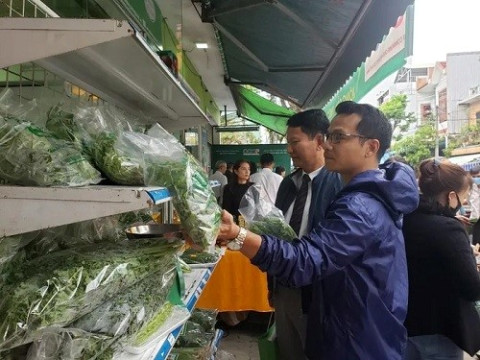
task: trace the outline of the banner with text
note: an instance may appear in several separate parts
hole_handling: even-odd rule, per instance
[[[335,114],[335,108],[338,103],[348,100],[358,101],[383,80],[390,75],[405,65],[407,57],[412,55],[413,43],[413,26],[414,6],[409,6],[403,16],[399,17],[397,22],[394,27],[390,29],[389,33],[365,61],[337,92],[327,104],[323,108],[330,120]]]

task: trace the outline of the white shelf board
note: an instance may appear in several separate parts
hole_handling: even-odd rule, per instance
[[[132,113],[145,115],[153,122],[157,122],[170,131],[187,128],[206,123],[209,119],[157,55],[137,32],[125,21],[106,19],[13,18],[0,18],[0,68],[19,63],[33,61],[50,71],[96,95]],[[13,52],[8,49],[19,49]]]
[[[63,187],[34,187],[0,186],[0,236],[8,236],[51,227],[132,211],[148,208],[152,205],[166,202],[171,199],[167,189],[158,187],[133,187],[111,186]]]
[[[194,269],[189,273],[184,273],[185,285],[185,294],[183,300],[184,304],[191,313],[194,310],[195,306],[213,271],[213,268],[205,268],[203,269]],[[165,340],[159,342],[159,346],[153,351],[150,360],[163,360],[167,358],[179,336],[184,325],[184,323],[170,333]]]
[[[214,337],[211,344],[211,355],[210,360],[215,360],[215,356],[220,342],[223,337],[224,332],[220,329],[216,329]]]

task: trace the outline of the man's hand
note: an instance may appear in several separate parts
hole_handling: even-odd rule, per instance
[[[223,209],[222,214],[220,230],[217,239],[217,244],[224,246],[238,235],[240,229],[238,225],[237,226],[233,220],[233,216],[225,210]]]
[[[465,225],[468,226],[473,225],[470,222],[469,218],[465,216],[461,215],[456,215],[455,217]]]
[[[480,244],[475,244],[477,245],[471,245],[472,250],[475,257],[479,256],[480,254]]]

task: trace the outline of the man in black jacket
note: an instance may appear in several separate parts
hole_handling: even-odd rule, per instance
[[[298,113],[291,117],[287,123],[287,132],[288,152],[297,170],[283,180],[278,191],[275,205],[282,210],[286,218],[299,237],[309,232],[317,222],[323,219],[327,208],[342,187],[342,183],[338,174],[331,173],[324,166],[324,151],[322,145],[326,133],[329,126],[329,122],[324,112],[320,108]],[[305,359],[304,352],[306,324],[306,315],[316,320],[320,328],[322,313],[308,311],[312,301],[318,303],[322,301],[322,293],[312,293],[312,286],[299,289],[292,289],[275,282],[273,278],[269,278],[270,297],[276,310],[276,317],[277,337],[282,359],[295,360]]]

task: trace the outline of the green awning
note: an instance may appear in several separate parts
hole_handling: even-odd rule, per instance
[[[322,107],[343,84],[382,39],[387,31],[414,1],[410,0],[288,0],[276,1],[256,0],[202,0],[202,20],[212,23],[217,33],[219,45],[225,64],[225,77],[228,84],[246,84],[251,85],[288,100],[303,108]]]
[[[407,57],[412,55],[413,49],[413,6],[409,6],[403,16],[399,17],[395,25],[384,38],[382,42],[377,47],[363,63],[359,67],[323,108],[329,118],[333,118],[335,114],[335,108],[338,103],[348,100],[358,101],[362,98],[378,84],[390,75],[405,65]]]
[[[242,86],[232,85],[230,87],[240,116],[250,121],[263,126],[282,135],[286,135],[287,125],[286,127],[287,120],[296,112],[292,110],[276,104],[248,89]]]

